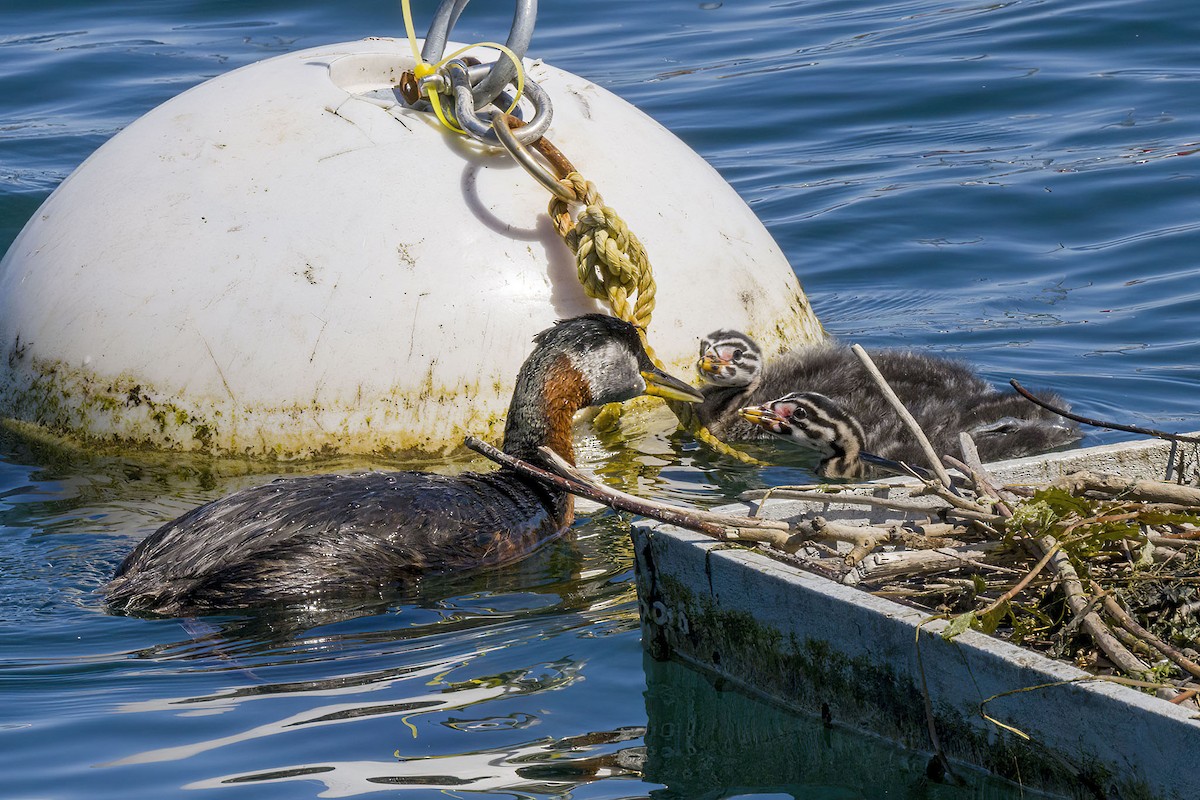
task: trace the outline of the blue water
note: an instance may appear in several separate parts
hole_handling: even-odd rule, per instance
[[[786,252],[827,329],[850,342],[925,348],[967,358],[998,383],[1012,377],[1060,391],[1081,413],[1174,430],[1199,430],[1200,297],[1200,19],[1191,0],[1004,2],[793,0],[580,3],[544,0],[531,54],[606,86],[659,120],[715,165],[756,211]],[[640,651],[626,521],[605,512],[581,520],[575,542],[561,541],[514,569],[431,584],[384,607],[211,619],[192,624],[111,617],[95,593],[133,543],[190,506],[265,478],[243,464],[172,458],[99,457],[67,453],[2,434],[0,455],[0,796],[19,798],[187,797],[311,797],[384,792],[414,797],[1017,798],[1019,790],[977,778],[962,790],[925,783],[923,755],[775,711],[675,665],[648,662]],[[261,58],[317,44],[401,32],[400,11],[390,2],[6,2],[0,6],[0,249],[5,248],[51,190],[90,152],[140,114],[202,80]],[[680,439],[649,433],[629,446],[659,453],[653,460],[614,450],[611,472],[644,471],[641,489],[688,502],[715,505],[748,484],[795,476],[794,467],[759,472],[707,458]],[[475,0],[454,35],[461,40],[497,39],[506,33],[512,5]],[[1119,440],[1123,434],[1090,433],[1085,445]],[[419,28],[434,3],[416,2]]]

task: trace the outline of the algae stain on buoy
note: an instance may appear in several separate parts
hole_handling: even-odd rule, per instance
[[[547,192],[501,152],[449,136],[432,118],[397,103],[391,89],[414,60],[403,40],[371,39],[296,52],[247,66],[199,85],[146,114],[97,150],[51,195],[18,236],[0,266],[0,414],[85,442],[235,455],[301,457],[327,453],[443,452],[459,447],[466,433],[498,439],[517,370],[531,348],[531,336],[557,319],[601,309],[579,287],[573,260],[546,216]],[[600,189],[644,242],[659,289],[649,340],[669,367],[688,375],[699,336],[716,326],[739,327],[774,350],[821,338],[822,330],[783,254],[747,206],[708,164],[657,123],[602,88],[536,61],[527,68],[555,102],[550,137]]]

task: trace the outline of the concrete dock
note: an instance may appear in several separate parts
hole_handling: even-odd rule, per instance
[[[1180,800],[1200,799],[1200,721],[1195,713],[1130,687],[1093,679],[1082,670],[975,631],[944,640],[945,620],[930,621],[930,614],[831,581],[757,551],[670,526],[644,524],[634,528],[644,644],[654,657],[675,659],[726,678],[747,691],[796,710],[820,715],[836,724],[871,732],[917,750],[932,752],[926,709],[927,697],[942,749],[952,762],[976,766],[1024,785],[1069,797]],[[1171,446],[1165,441],[1147,440],[990,464],[993,474],[1005,483],[1046,481],[1082,469],[1143,478],[1163,478]],[[881,522],[902,517],[897,512],[828,503],[771,500],[759,513],[770,518],[790,519],[819,513],[829,519]],[[737,503],[720,510],[745,515],[754,506]],[[1180,447],[1195,469],[1195,445]]]

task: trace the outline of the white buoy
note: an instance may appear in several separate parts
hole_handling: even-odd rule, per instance
[[[557,319],[600,309],[579,287],[571,255],[553,230],[545,209],[550,195],[505,154],[448,134],[434,119],[391,100],[391,88],[415,62],[404,40],[371,39],[290,53],[211,79],[154,109],[98,149],[55,191],[23,229],[0,266],[0,413],[85,442],[274,457],[456,449],[466,433],[498,438],[517,369],[531,348],[531,336]],[[753,213],[711,167],[666,130],[615,95],[574,75],[531,61],[527,70],[551,96],[555,114],[549,135],[643,240],[659,287],[649,340],[669,367],[688,375],[700,336],[719,326],[740,328],[772,350],[820,337],[821,330],[787,261]]]

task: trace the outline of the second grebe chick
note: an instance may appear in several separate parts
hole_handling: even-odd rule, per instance
[[[861,479],[877,474],[909,475],[911,470],[923,478],[932,478],[932,473],[915,464],[881,457],[864,449],[867,437],[857,419],[825,395],[809,392],[796,392],[761,405],[739,409],[739,414],[748,421],[779,437],[790,439],[817,452],[820,457],[816,473],[823,477],[837,479]]]
[[[447,573],[515,561],[562,533],[573,520],[572,496],[503,468],[493,472],[445,476],[421,472],[377,472],[353,475],[318,475],[278,480],[210,502],[157,529],[127,556],[107,588],[107,602],[116,609],[170,615],[185,615],[328,595],[377,596],[427,573]],[[634,326],[607,315],[591,314],[561,322],[535,336],[536,346],[519,371],[506,421],[502,449],[511,455],[546,467],[538,450],[543,444],[573,463],[572,422],[576,410],[648,394],[691,402],[702,399],[695,390],[653,365]]]
[[[814,393],[825,396],[865,430],[865,450],[882,458],[923,465],[924,454],[851,349],[834,343],[815,344],[787,352],[764,364],[760,358],[746,359],[746,353],[759,351],[749,336],[725,329],[706,336],[698,369],[710,384],[701,388],[706,400],[698,408],[698,416],[716,436],[733,441],[769,438],[774,434],[740,415],[739,408],[761,405],[795,392]],[[963,363],[915,351],[885,350],[871,355],[882,375],[916,419],[939,453],[958,454],[958,432],[971,433],[984,462],[1050,450],[1078,440],[1081,436],[1075,424],[1012,393],[1001,393]],[[1061,399],[1044,393],[1045,399],[1061,405]],[[719,373],[725,376],[720,385],[710,377]]]
[[[738,412],[741,417],[772,435],[791,439],[818,452],[820,459],[816,473],[824,478],[853,479],[865,477],[868,471],[867,463],[862,459],[865,434],[857,419],[823,394],[810,392],[796,392],[757,406],[741,408]]]

